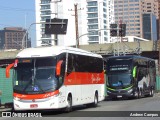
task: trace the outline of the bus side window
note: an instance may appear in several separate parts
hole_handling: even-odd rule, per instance
[[[74,64],[74,56],[72,54],[68,54],[68,62],[67,73],[69,74],[73,71],[75,71]]]

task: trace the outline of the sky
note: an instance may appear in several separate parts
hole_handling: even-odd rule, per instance
[[[35,0],[0,0],[0,29],[3,29],[5,27],[22,27],[27,29],[32,23],[35,23]],[[32,46],[35,46],[35,25],[33,25],[29,31],[29,37],[31,38],[32,42]]]

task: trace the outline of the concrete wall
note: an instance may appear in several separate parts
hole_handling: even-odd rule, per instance
[[[80,49],[83,49],[89,51],[105,54],[112,53],[115,51],[116,53],[119,49],[119,52],[136,52],[139,46],[140,48],[140,50],[143,51],[152,51],[153,47],[153,41],[140,41],[142,42],[137,43],[139,42],[128,42],[114,43],[102,44],[98,44],[82,45],[81,44]]]
[[[88,51],[95,52],[103,54],[113,53],[114,51],[117,52],[119,48],[119,52],[136,52],[138,47],[139,46],[140,46],[140,50],[143,51],[152,51],[153,45],[153,41],[140,41],[142,42],[137,43],[139,42],[127,42],[115,43],[99,44],[84,45],[80,45],[80,49],[83,49]],[[20,51],[18,50],[14,51],[0,51],[0,60],[5,59],[14,59],[16,56]]]

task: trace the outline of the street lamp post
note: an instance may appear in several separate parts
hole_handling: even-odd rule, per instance
[[[89,33],[86,33],[79,36],[76,40],[76,48],[78,48],[78,44],[77,41],[79,41],[79,39],[83,36],[87,35],[91,32],[93,32],[91,33],[103,30],[111,30],[109,29],[101,29],[97,30],[94,30],[88,31]]]
[[[53,22],[44,22],[42,23],[31,23],[30,25],[23,36],[22,41],[22,49],[26,48],[25,47],[24,42],[25,42],[25,38],[28,33],[28,32],[30,29],[32,25],[39,24],[48,24],[52,25],[57,24],[55,25],[60,24],[65,24],[61,22],[55,22],[57,23]]]
[[[21,44],[23,50],[25,48],[24,41],[25,43],[25,38],[28,33],[28,32],[30,29],[32,25],[37,24],[41,24],[39,23],[34,23],[30,24],[30,25],[23,36],[22,41],[22,46]],[[26,47],[27,47],[27,46],[26,45]]]

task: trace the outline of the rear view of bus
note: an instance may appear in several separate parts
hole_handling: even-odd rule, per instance
[[[32,48],[26,49],[20,52],[17,56],[15,62],[9,65],[6,69],[6,77],[9,77],[9,71],[12,67],[14,68],[13,79],[13,94],[14,110],[27,110],[48,109],[54,109],[65,108],[65,111],[71,111],[73,106],[85,104],[91,104],[95,106],[99,103],[97,102],[104,99],[104,82],[103,65],[103,61],[101,56],[84,51],[79,49],[67,47],[44,47],[40,48]],[[92,71],[97,69],[97,65],[93,65],[94,63],[96,60],[101,63],[97,71]],[[85,64],[90,66],[89,72],[85,69]],[[91,60],[83,62],[84,59]],[[90,65],[91,61],[93,64]]]

